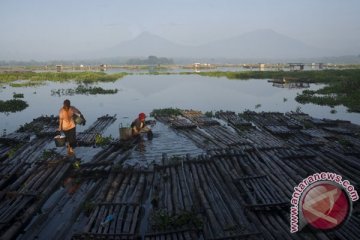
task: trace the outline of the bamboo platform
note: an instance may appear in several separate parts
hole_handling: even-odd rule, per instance
[[[91,146],[95,145],[97,135],[102,133],[106,128],[116,121],[116,115],[114,116],[105,115],[105,116],[100,117],[88,128],[84,131],[77,134],[77,140],[79,145],[82,146]]]
[[[354,212],[349,220],[340,228],[330,232],[315,231],[310,229],[292,235],[289,230],[290,200],[295,187],[306,177],[316,172],[335,172],[351,182],[358,191],[360,187],[360,143],[359,126],[346,121],[319,119],[314,120],[308,115],[300,113],[263,113],[247,112],[239,114],[232,112],[218,112],[215,118],[205,117],[200,111],[182,111],[182,116],[161,116],[152,141],[143,146],[149,152],[134,154],[144,141],[137,138],[125,143],[118,140],[95,151],[93,155],[82,155],[87,159],[69,158],[51,149],[53,137],[43,134],[24,142],[0,144],[0,239],[203,239],[358,239],[360,221],[358,201],[353,203]],[[94,141],[92,134],[101,132],[115,121],[115,116],[106,116],[100,118],[82,133],[77,136],[84,144],[77,152],[88,152]],[[147,164],[130,164],[145,159]]]

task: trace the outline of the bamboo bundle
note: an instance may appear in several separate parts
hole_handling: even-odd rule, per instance
[[[116,115],[112,116],[105,115],[105,116],[100,117],[88,128],[83,132],[81,132],[77,134],[77,138],[78,144],[85,146],[90,146],[95,144],[96,135],[100,134],[109,126],[114,122],[116,121]]]
[[[227,122],[231,125],[236,128],[248,128],[252,127],[252,124],[249,122],[240,117],[233,112],[228,111],[224,112],[220,111],[215,114],[215,116]]]
[[[268,133],[261,131],[254,129],[256,130],[250,130],[246,131],[243,135],[243,137],[249,141],[250,141],[250,144],[260,149],[269,149],[280,148],[284,146],[284,142],[275,137]]]
[[[99,117],[92,125],[87,128],[84,132],[91,133],[100,133],[102,132],[109,126],[114,122],[116,121],[116,115],[112,116],[106,115],[105,116]]]
[[[165,231],[163,232],[147,233],[144,237],[145,240],[157,240],[157,239],[161,240],[166,239],[166,240],[170,239],[177,240],[188,240],[197,239],[201,240],[205,239],[203,234],[201,231],[193,229],[181,229],[183,230]]]
[[[197,127],[196,125],[189,122],[184,119],[177,118],[173,120],[170,120],[169,122],[171,127],[175,129],[193,129]]]
[[[211,127],[204,127],[203,129],[210,135],[212,139],[214,139],[219,142],[224,144],[227,146],[242,145],[247,144],[247,140],[235,133],[230,131],[224,127],[222,126],[213,126]]]
[[[192,140],[195,144],[201,148],[208,149],[224,148],[226,147],[226,145],[220,142],[220,143],[214,139],[213,139],[200,130],[198,129],[194,129],[196,130],[188,131],[189,130],[181,131],[181,133],[182,133],[187,137]]]
[[[290,130],[287,126],[281,126],[277,125],[277,126],[270,125],[266,125],[263,127],[271,133],[271,134],[276,135],[289,135],[294,134],[294,131]]]
[[[45,181],[42,187],[38,189],[39,193],[38,191],[39,196],[34,203],[33,203],[22,212],[21,218],[17,218],[12,224],[3,234],[1,238],[5,239],[9,239],[14,237],[23,226],[26,222],[30,220],[35,212],[41,207],[45,200],[46,200],[57,185],[62,177],[63,177],[68,170],[71,165],[69,163],[65,163],[56,170],[51,178],[50,177],[48,181]]]
[[[30,138],[30,137],[32,134],[28,132],[15,132],[8,134],[4,136],[0,137],[0,143],[6,144],[23,143],[29,142]]]

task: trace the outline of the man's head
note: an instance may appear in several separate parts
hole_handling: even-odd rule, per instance
[[[146,117],[145,113],[140,113],[138,117],[140,121],[144,121]]]
[[[69,109],[70,107],[70,100],[66,99],[63,104],[63,106],[65,109]]]

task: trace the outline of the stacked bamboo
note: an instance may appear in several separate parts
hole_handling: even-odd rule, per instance
[[[48,237],[62,239],[266,239],[355,239],[360,235],[358,214],[354,213],[344,226],[331,232],[303,231],[294,235],[289,232],[289,203],[294,189],[305,177],[317,172],[333,172],[339,174],[349,181],[357,188],[360,181],[360,158],[358,152],[359,136],[355,134],[349,135],[342,131],[325,131],[329,123],[317,125],[308,121],[309,117],[305,115],[293,115],[299,118],[295,120],[288,115],[273,113],[248,113],[250,121],[259,127],[243,129],[237,123],[237,117],[233,112],[219,115],[224,121],[226,117],[233,119],[227,123],[231,126],[201,125],[195,120],[202,114],[198,112],[188,112],[190,123],[199,126],[193,129],[169,128],[177,136],[185,136],[208,153],[196,156],[156,157],[154,165],[140,168],[127,164],[131,159],[131,152],[140,142],[134,141],[127,145],[109,145],[77,168],[72,169],[73,163],[55,156],[44,160],[41,150],[47,149],[50,139],[36,139],[20,147],[11,158],[5,156],[10,149],[4,145],[0,145],[0,188],[0,239],[16,238],[21,239],[44,238]],[[281,136],[268,130],[269,126],[286,127],[294,133],[290,136]],[[331,128],[337,127],[345,129],[351,123],[335,121]],[[181,118],[175,117],[169,118],[161,117],[167,126]],[[300,131],[308,122],[312,128],[307,131]],[[156,151],[161,151],[162,140],[158,140]],[[43,212],[34,218],[34,213],[41,208]],[[94,129],[102,129],[105,125],[98,124]],[[168,151],[168,145],[164,145],[164,150]],[[353,145],[345,145],[345,140]],[[64,185],[58,188],[60,182]],[[26,225],[24,233],[20,234]]]
[[[64,176],[71,165],[70,163],[63,162],[62,164],[50,165],[45,165],[33,171],[28,170],[26,174],[17,179],[14,183],[10,185],[2,191],[0,203],[0,224],[1,239],[10,239],[16,236],[21,229],[33,216],[40,208],[46,200],[55,189],[62,177]]]
[[[100,117],[88,128],[83,132],[81,132],[77,134],[77,140],[79,145],[84,146],[91,146],[95,145],[97,135],[102,133],[106,128],[116,121],[116,115],[114,116],[105,115],[105,116]]]
[[[198,126],[210,126],[219,125],[221,124],[217,121],[203,115],[200,111],[188,110],[183,110],[182,113],[183,116],[190,120]]]
[[[8,134],[4,136],[0,137],[0,143],[8,144],[8,145],[20,143],[24,143],[29,142],[31,134],[32,133],[26,132],[14,132],[9,134]]]
[[[225,121],[238,128],[248,128],[252,127],[252,124],[235,114],[235,112],[227,111],[226,112],[220,111],[215,114],[216,117]]]
[[[94,209],[89,216],[82,232],[74,235],[73,239],[97,239],[101,238],[112,239],[134,239],[140,226],[141,216],[144,211],[140,204],[147,185],[152,182],[153,175],[139,172],[126,173],[118,171],[111,174],[107,181],[94,197],[93,200],[97,201]]]
[[[53,116],[42,116],[35,119],[34,118],[32,122],[26,124],[26,125],[21,127],[15,132],[5,135],[0,138],[0,142],[13,144],[14,143],[20,143],[29,142],[30,138],[30,136],[35,134],[39,137],[54,136],[55,133],[58,127],[58,118]]]
[[[99,117],[89,128],[84,131],[87,132],[101,132],[103,131],[109,126],[116,121],[116,115],[112,116],[106,115]]]
[[[22,145],[14,152],[12,156],[5,159],[0,166],[0,189],[7,187],[12,181],[12,179],[16,179],[21,176],[22,177],[31,167],[35,163],[39,160],[42,154],[41,148],[42,150],[49,141],[46,139],[39,139]]]

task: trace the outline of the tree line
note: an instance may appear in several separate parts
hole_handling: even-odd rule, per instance
[[[158,64],[167,65],[174,64],[174,63],[173,59],[171,59],[163,57],[150,56],[146,59],[134,58],[127,61],[127,64],[130,65],[160,65]]]

